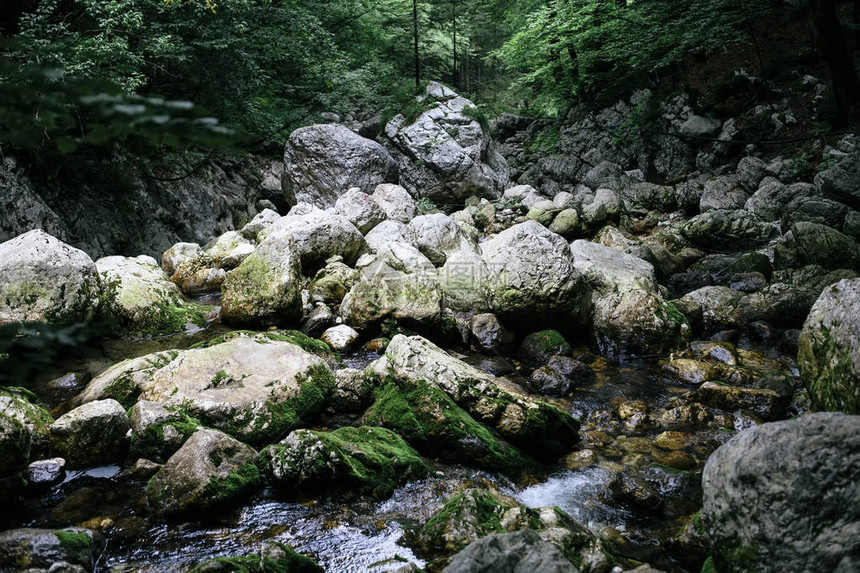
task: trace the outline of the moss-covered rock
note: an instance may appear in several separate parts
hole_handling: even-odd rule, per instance
[[[271,238],[265,241],[235,269],[228,275],[222,287],[222,320],[229,324],[266,327],[274,325],[288,326],[301,318],[301,282],[302,270],[300,258],[296,245],[288,235],[280,238]]]
[[[174,408],[166,408],[160,404],[144,400],[136,403],[130,413],[130,420],[133,431],[130,446],[130,455],[135,458],[144,458],[158,462],[163,462],[179,449],[186,440],[202,426],[201,422]]]
[[[0,477],[12,475],[22,471],[35,456],[47,453],[49,425],[54,421],[47,411],[31,402],[36,398],[33,394],[23,388],[0,388]]]
[[[362,280],[355,284],[343,300],[340,310],[340,314],[346,324],[363,329],[371,328],[387,321],[396,323],[407,328],[425,331],[433,331],[437,329],[442,317],[442,290],[440,282],[433,274],[427,275],[408,274],[394,270],[383,263],[377,263],[373,269],[366,272]]]
[[[16,322],[36,321],[62,325],[91,319],[97,309],[101,287],[101,282],[92,259],[85,253],[68,245],[39,229],[35,229],[0,244],[0,325]]]
[[[260,547],[259,551],[251,555],[238,557],[219,557],[209,560],[194,568],[191,573],[323,573],[324,569],[307,557],[298,553],[290,547],[280,543],[272,542],[266,542]]]
[[[380,427],[361,426],[341,428],[330,432],[307,430],[296,430],[281,442],[266,449],[264,457],[267,461],[276,485],[287,492],[346,491],[378,498],[385,498],[391,495],[396,487],[408,479],[424,477],[429,470],[419,454],[394,432]]]
[[[532,460],[505,442],[492,430],[481,424],[453,402],[449,396],[436,386],[423,381],[413,382],[406,381],[398,383],[391,381],[374,392],[375,401],[364,417],[365,423],[388,428],[396,432],[422,453],[446,461],[493,471],[499,471],[509,475],[517,475],[533,464]]]
[[[817,408],[842,411],[847,413],[860,414],[860,279],[841,281],[825,290],[813,307],[804,325],[799,341],[798,364],[802,378],[810,392],[810,397]]]
[[[263,333],[234,333],[197,348],[150,355],[110,369],[92,381],[81,397],[83,401],[97,399],[118,386],[131,388],[132,403],[138,398],[157,402],[165,406],[178,409],[207,426],[219,429],[248,443],[259,447],[280,439],[290,431],[311,420],[323,407],[335,390],[334,377],[325,362],[333,358],[325,343],[312,340],[300,333],[286,331]],[[302,348],[298,344],[322,354],[325,359]]]
[[[23,528],[0,532],[0,568],[4,571],[47,570],[60,561],[91,571],[96,561],[97,554],[94,541],[97,534],[90,530],[79,528],[68,528],[60,530]]]
[[[568,560],[583,571],[609,571],[611,563],[608,553],[598,539],[584,527],[578,524],[558,508],[548,507],[534,509],[525,507],[513,499],[494,491],[473,488],[463,490],[447,501],[443,508],[427,521],[416,535],[417,543],[423,551],[432,556],[440,556],[433,564],[442,564],[446,561],[445,556],[450,556],[476,540],[492,534],[518,531],[529,529],[539,532],[540,537],[550,542],[560,550]]]
[[[437,386],[478,422],[494,428],[502,438],[542,459],[554,459],[573,448],[578,439],[579,421],[551,405],[520,394],[515,394],[504,387],[492,376],[462,362],[420,336],[396,335],[387,348],[385,367],[397,382],[410,382],[414,384],[423,381]]]
[[[109,399],[89,402],[78,407],[58,418],[49,428],[52,449],[57,455],[66,459],[68,468],[82,468],[116,462],[122,460],[127,452],[128,444],[127,434],[130,428],[130,422],[125,410],[116,400]]]
[[[99,259],[95,264],[105,285],[110,285],[113,295],[109,309],[103,310],[119,333],[147,334],[151,335],[166,334],[181,331],[190,323],[200,326],[205,324],[205,313],[211,312],[212,308],[187,302],[178,287],[170,281],[164,272],[151,257],[144,256],[134,257],[110,256]]]
[[[147,485],[146,494],[151,507],[158,513],[168,515],[186,514],[190,512],[216,510],[223,505],[229,505],[246,498],[256,490],[260,482],[260,475],[256,464],[257,452],[248,446],[220,432],[212,430],[201,430],[194,433],[154,476]]]
[[[345,296],[360,279],[360,273],[341,262],[331,262],[317,272],[311,284],[310,291],[314,301],[337,305],[341,303]]]

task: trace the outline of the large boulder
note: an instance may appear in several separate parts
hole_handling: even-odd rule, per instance
[[[742,209],[749,198],[749,195],[742,187],[736,176],[730,175],[716,177],[705,182],[703,192],[700,201],[699,208],[702,213],[712,210],[719,209]]]
[[[366,193],[372,193],[377,185],[383,183],[396,183],[398,178],[398,167],[391,155],[380,144],[360,136],[344,126],[336,124],[325,124],[299,128],[291,134],[285,147],[283,182],[287,196],[293,196],[300,202],[307,202],[323,208],[333,207],[339,196],[354,186]]]
[[[86,403],[61,416],[49,428],[52,448],[55,453],[65,459],[70,469],[81,468],[111,463],[122,460],[127,452],[128,444],[127,434],[130,429],[129,417],[120,403],[112,399],[106,399]]]
[[[816,194],[816,188],[808,184],[801,184],[785,185],[775,179],[763,184],[745,203],[745,208],[765,221],[779,221],[786,212],[792,202],[801,197],[810,197]]]
[[[373,328],[386,321],[391,320],[406,327],[423,331],[434,331],[439,325],[442,313],[442,288],[435,274],[408,274],[393,269],[384,263],[379,262],[374,264],[364,277],[352,287],[343,300],[340,309],[340,314],[346,324],[361,329]]]
[[[0,570],[5,571],[92,571],[97,561],[96,540],[97,534],[90,530],[79,528],[68,528],[60,530],[27,528],[7,530],[0,534]]]
[[[406,480],[424,477],[430,471],[422,459],[404,440],[392,431],[378,427],[361,426],[357,427],[345,427],[332,431],[297,430],[288,435],[283,441],[266,449],[264,453],[269,463],[275,485],[289,492],[318,492],[334,489],[344,491],[352,491],[377,498],[388,498],[396,487]]]
[[[112,367],[92,380],[81,397],[82,401],[97,399],[120,388],[127,388],[130,395],[159,403],[170,408],[179,408],[208,426],[222,430],[254,446],[265,445],[279,439],[318,413],[334,389],[334,379],[324,359],[303,348],[322,353],[331,352],[325,344],[295,332],[241,333],[228,334],[225,341],[214,340],[210,345],[187,350],[159,353]]]
[[[582,274],[593,293],[592,298],[593,309],[592,318],[593,332],[602,353],[609,355],[626,354],[658,354],[670,351],[682,344],[688,327],[685,317],[670,303],[664,301],[659,291],[653,266],[642,259],[596,243],[579,240],[572,243],[570,248],[574,261],[574,268]]]
[[[399,185],[389,184],[380,184],[374,191],[371,197],[382,209],[385,213],[388,219],[402,223],[409,223],[410,220],[417,215],[417,208],[415,199],[410,195],[408,191]]]
[[[448,255],[459,251],[468,250],[477,252],[477,248],[468,236],[452,218],[440,213],[417,216],[408,225],[409,231],[414,241],[414,245],[434,264],[441,265],[445,263]]]
[[[488,301],[493,311],[502,320],[514,326],[521,325],[534,329],[539,326],[556,324],[568,326],[584,322],[588,314],[590,292],[575,267],[568,243],[560,236],[553,233],[535,221],[527,221],[507,229],[480,245],[488,272],[485,285]]]
[[[400,184],[414,196],[425,197],[436,203],[460,203],[472,194],[497,199],[508,180],[509,172],[507,164],[495,147],[488,128],[473,103],[438,83],[431,82],[415,104],[423,107],[422,113],[413,121],[398,113],[385,127],[386,144],[400,166]]]
[[[229,274],[223,285],[221,317],[224,323],[267,327],[274,325],[286,325],[297,321],[302,315],[301,287],[302,269],[299,255],[294,242],[290,237],[274,237],[267,240],[251,255]]]
[[[816,413],[788,421],[765,424],[740,433],[714,452],[706,463],[702,479],[704,520],[710,539],[715,569],[719,571],[756,571],[763,572],[806,571],[810,572],[855,571],[860,564],[860,478],[860,417],[833,413]]]
[[[120,329],[136,333],[157,334],[177,332],[185,328],[187,323],[191,322],[201,325],[204,321],[201,310],[193,305],[187,304],[179,288],[169,280],[166,274],[151,257],[145,256],[134,257],[110,256],[97,260],[95,264],[98,271],[108,284],[115,285],[115,297],[111,309]]]
[[[367,250],[367,245],[362,235],[349,219],[338,214],[320,210],[314,210],[306,214],[285,216],[274,223],[270,229],[266,241],[288,236],[293,239],[296,252],[301,260],[302,267],[306,274],[324,266],[326,260],[334,256],[341,256],[346,264],[352,265],[360,255]]]
[[[817,188],[819,188],[824,196],[846,204],[856,209],[860,209],[860,161],[856,153],[846,157],[835,165],[817,174],[814,181]]]
[[[424,381],[396,380],[374,391],[375,402],[364,416],[365,423],[389,428],[405,439],[421,453],[450,462],[492,471],[498,471],[516,477],[532,464],[530,459],[505,442],[495,432],[476,421],[471,415],[455,404],[449,395],[435,385]]]
[[[779,228],[777,224],[764,221],[752,213],[746,210],[729,210],[715,209],[702,214],[695,217],[681,227],[681,234],[694,244],[709,248],[723,248],[735,250],[739,248],[748,248],[762,245],[779,235]]]
[[[49,427],[53,420],[49,413],[30,402],[34,396],[25,390],[14,388],[0,388],[0,478],[23,471],[36,455],[47,453]]]
[[[35,321],[63,324],[86,320],[93,316],[101,286],[96,266],[87,254],[60,241],[40,229],[35,229],[0,244],[0,325],[15,322]]]
[[[201,430],[194,433],[154,476],[148,484],[146,490],[147,499],[156,512],[167,515],[188,514],[195,512],[216,510],[221,506],[232,504],[250,495],[260,484],[260,474],[256,465],[257,451],[221,432],[210,430]]]
[[[780,269],[815,264],[830,269],[846,268],[860,270],[860,245],[853,239],[826,225],[808,222],[799,222],[792,225],[789,231],[775,248],[774,256],[775,266]]]
[[[798,365],[804,382],[810,391],[810,397],[816,407],[828,410],[839,410],[849,413],[860,414],[860,279],[843,280],[824,290],[813,306],[805,323],[799,339]]]
[[[529,528],[514,532],[493,534],[475,541],[453,557],[449,565],[443,569],[443,573],[479,573],[489,571],[496,573],[524,573],[534,571],[550,573],[574,573],[578,571],[557,547],[544,540],[534,531]]]
[[[420,336],[407,337],[399,334],[392,339],[386,351],[385,363],[395,379],[415,384],[422,381],[436,385],[476,420],[495,429],[501,437],[515,445],[523,448],[536,457],[550,459],[557,457],[571,448],[578,439],[579,421],[551,405],[510,391],[493,377],[449,355],[443,350]]]

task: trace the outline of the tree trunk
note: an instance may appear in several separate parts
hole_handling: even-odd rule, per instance
[[[456,0],[452,4],[452,26],[453,32],[452,36],[453,44],[453,55],[452,78],[452,83],[454,87],[459,89],[459,84],[457,70],[457,4]]]
[[[852,54],[849,50],[842,31],[837,12],[836,0],[810,0],[817,36],[819,50],[823,59],[827,64],[830,72],[837,111],[839,127],[848,125],[851,121],[857,106],[858,98],[860,94],[860,82],[855,68]]]
[[[413,0],[413,25],[414,47],[414,64],[415,82],[416,90],[420,89],[420,72],[419,49],[418,21],[417,0]]]

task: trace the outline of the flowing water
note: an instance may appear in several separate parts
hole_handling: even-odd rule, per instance
[[[270,491],[262,491],[254,500],[224,515],[197,523],[167,523],[149,518],[142,503],[145,484],[124,478],[118,465],[70,472],[63,483],[29,498],[20,511],[2,513],[0,527],[61,527],[80,525],[104,531],[106,543],[97,567],[99,571],[184,571],[212,556],[248,554],[266,540],[282,542],[311,555],[329,572],[392,571],[409,561],[422,568],[426,563],[407,546],[408,532],[424,522],[464,485],[489,486],[529,507],[557,506],[597,534],[614,540],[622,553],[671,569],[677,569],[660,547],[700,505],[700,472],[707,454],[732,435],[729,431],[700,436],[692,452],[698,462],[692,472],[674,470],[655,461],[650,441],[663,430],[656,426],[632,433],[618,423],[602,424],[607,412],[624,400],[642,400],[653,410],[664,409],[672,398],[690,389],[664,380],[656,360],[611,364],[598,360],[594,365],[597,375],[595,383],[578,389],[571,399],[553,401],[583,420],[582,442],[596,453],[595,462],[581,469],[569,469],[560,462],[518,485],[505,478],[465,468],[437,465],[433,477],[402,485],[389,500],[350,502],[335,499],[283,500]],[[213,325],[205,330],[157,340],[111,341],[70,355],[33,389],[56,414],[68,407],[61,403],[79,391],[83,382],[55,377],[66,372],[93,373],[117,361],[167,348],[184,348],[224,332],[221,326]],[[666,503],[662,511],[650,515],[635,514],[611,499],[606,490],[614,475],[632,468],[658,488]],[[344,357],[344,366],[361,368],[379,355],[361,351]]]

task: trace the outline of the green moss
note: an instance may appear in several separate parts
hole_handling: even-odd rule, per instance
[[[555,330],[549,329],[537,333],[537,343],[541,351],[548,352],[552,352],[562,354],[567,354],[572,350],[570,345],[565,339],[561,333]]]
[[[318,414],[335,391],[336,385],[334,375],[324,364],[311,366],[299,380],[299,391],[296,396],[282,401],[267,403],[268,417],[236,416],[228,433],[253,446],[258,447],[276,442],[293,430],[299,427]],[[254,426],[248,427],[253,418]]]
[[[124,373],[113,381],[105,388],[101,394],[101,399],[113,399],[120,403],[126,410],[135,404],[139,395],[141,394],[141,390],[134,382],[130,373]]]
[[[406,479],[423,477],[429,473],[429,469],[418,453],[399,436],[386,428],[363,426],[359,427],[344,427],[330,432],[318,431],[305,431],[298,449],[294,446],[281,446],[273,456],[284,466],[293,467],[299,463],[303,468],[302,473],[313,477],[312,483],[287,485],[310,490],[321,490],[332,489],[353,491],[378,499],[389,497],[397,486]],[[322,445],[322,451],[318,449],[318,443]]]
[[[449,396],[434,385],[424,382],[395,384],[389,380],[386,385],[376,390],[374,403],[366,415],[367,424],[385,426],[395,431],[421,452],[442,459],[515,476],[534,466],[532,460],[505,442],[490,429],[474,420],[468,413],[454,403]],[[464,440],[469,442],[468,453],[458,452]]]
[[[210,383],[209,388],[217,388],[221,386],[224,381],[230,379],[230,375],[224,370],[219,370],[215,375]]]
[[[333,356],[334,352],[325,342],[310,337],[301,332],[293,330],[283,330],[285,331],[266,332],[263,336],[270,340],[288,342],[300,347],[308,352],[324,357]]]
[[[760,558],[759,553],[759,549],[757,545],[740,545],[723,551],[720,561],[724,562],[725,566],[721,565],[719,570],[725,570],[729,572],[738,571],[753,571],[758,570],[758,565]]]
[[[88,553],[91,549],[92,540],[87,533],[62,530],[58,530],[53,533],[58,539],[61,546],[68,555],[77,555],[81,553]]]
[[[248,461],[238,467],[235,471],[230,472],[224,479],[210,478],[209,482],[204,489],[203,495],[212,503],[233,501],[242,498],[256,489],[260,484],[260,474],[259,470],[254,462]]]
[[[458,539],[452,542],[446,539],[448,532],[461,532],[467,529],[472,531],[475,538],[506,531],[501,524],[501,517],[510,508],[502,504],[488,492],[480,489],[468,489],[454,496],[420,529],[419,536],[423,539],[426,549],[448,553],[457,552],[467,544]]]
[[[181,419],[174,421],[169,421],[148,426],[141,434],[132,434],[130,449],[130,453],[133,457],[149,459],[155,461],[163,460],[162,452],[164,427],[171,426],[176,429],[183,437],[183,442],[187,439],[202,426],[200,421],[184,412],[176,411]]]
[[[290,547],[280,543],[275,543],[285,554],[278,560],[257,555],[241,557],[219,557],[210,560],[193,569],[191,573],[215,570],[220,572],[241,573],[323,573],[324,569],[309,558],[298,553]],[[217,570],[213,565],[217,564]]]

